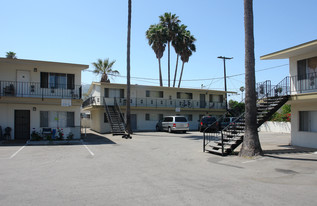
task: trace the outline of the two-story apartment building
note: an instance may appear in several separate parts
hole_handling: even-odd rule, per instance
[[[155,130],[157,122],[165,116],[170,115],[181,115],[187,117],[189,124],[191,130],[198,130],[198,122],[201,116],[208,115],[220,116],[225,113],[225,92],[221,91],[201,89],[175,88],[169,87],[150,86],[140,85],[131,85],[131,126],[133,131],[146,131]],[[105,106],[105,102],[107,106],[117,104],[122,113],[125,113],[126,109],[126,84],[120,84],[97,82],[93,82],[90,87],[88,93],[89,98],[83,103],[83,110],[90,111],[91,117],[91,129],[100,133],[104,133],[111,132],[111,126],[107,117],[107,112]]]
[[[272,53],[265,55],[261,57],[262,60],[281,59],[289,59],[289,67],[290,77],[286,77],[284,80],[285,84],[284,88],[289,88],[290,99],[289,103],[291,104],[291,144],[293,145],[317,148],[317,39],[306,43]]]
[[[32,60],[14,59],[0,58],[0,125],[4,133],[5,128],[11,128],[11,139],[29,139],[31,131],[41,132],[43,128],[49,128],[53,130],[59,128],[63,129],[65,136],[72,131],[74,138],[80,138],[80,108],[82,103],[81,96],[81,71],[88,68],[88,65],[75,64],[41,61]]]

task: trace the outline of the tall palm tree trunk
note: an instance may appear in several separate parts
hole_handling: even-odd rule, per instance
[[[126,120],[128,136],[130,136],[131,132],[131,120],[130,101],[130,51],[131,33],[131,4],[132,4],[131,0],[128,0],[128,23],[127,42],[127,92],[126,111]]]
[[[256,102],[255,79],[255,69],[254,46],[254,42],[253,19],[253,0],[244,0],[244,15],[245,37],[245,134],[241,150],[239,154],[241,156],[250,157],[262,154],[262,151],[259,139],[257,128],[257,111]]]
[[[182,67],[179,81],[178,88],[180,88],[181,81],[184,67],[185,62],[183,60]]]
[[[178,64],[179,54],[177,54],[176,65],[175,72],[174,76],[173,87],[175,87],[175,85],[177,73]]]
[[[161,88],[163,86],[162,77],[161,67],[161,63],[160,58],[158,58],[159,68],[159,74],[160,84]]]
[[[168,42],[168,87],[170,87],[170,42]]]

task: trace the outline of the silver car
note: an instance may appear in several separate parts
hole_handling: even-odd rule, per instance
[[[162,127],[163,131],[167,131],[171,133],[171,132],[176,131],[180,131],[186,133],[189,129],[189,124],[186,118],[187,117],[181,116],[166,116],[165,118],[164,116],[162,123]]]

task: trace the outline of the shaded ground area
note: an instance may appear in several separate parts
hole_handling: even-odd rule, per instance
[[[295,152],[289,145],[290,139],[289,135],[269,134],[260,133],[260,139],[264,150],[269,152],[264,156],[253,159],[246,159],[233,155],[224,157],[202,152],[202,133],[190,131],[186,134],[159,132],[137,132],[132,135],[132,139],[124,139],[120,136],[113,136],[109,134],[97,134],[88,130],[82,145],[32,146],[0,146],[0,183],[0,205],[130,205],[135,206],[144,205],[195,205],[286,205],[317,205],[316,195],[317,185],[317,153],[310,151]]]
[[[102,134],[100,134],[89,129],[86,132],[86,134],[82,134],[82,138],[86,145],[87,144],[117,144],[108,138],[106,137],[112,134],[106,134],[108,135]],[[121,138],[121,136],[116,136],[119,137]]]
[[[0,141],[0,147],[3,146],[18,146],[25,145],[27,141],[27,139],[23,139],[25,140],[4,140]]]

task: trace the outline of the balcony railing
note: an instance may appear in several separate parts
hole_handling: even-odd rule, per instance
[[[172,108],[195,109],[225,109],[225,103],[217,102],[209,102],[196,100],[186,99],[173,99],[173,100],[158,98],[131,98],[130,101],[130,105],[133,107],[142,107],[165,108]],[[98,106],[99,105],[104,105],[104,101],[106,101],[107,105],[114,105],[115,99],[115,98],[108,98],[104,98],[101,96],[94,96],[87,99],[83,102],[83,107],[91,106],[94,105]],[[125,106],[126,104],[126,98],[116,98],[116,99],[117,102],[119,106]]]
[[[288,95],[294,95],[300,93],[306,93],[317,92],[317,73],[307,73],[309,74],[298,76],[288,76],[286,77],[280,82],[276,85],[271,85],[271,81],[269,80],[262,82],[256,84],[256,90],[258,99],[260,99],[264,97],[283,96]]]
[[[42,88],[40,83],[38,82],[28,82],[6,81],[0,81],[0,96],[6,96],[23,97],[27,97],[50,98],[65,98],[65,99],[69,98],[74,99],[81,99],[82,92],[82,88],[81,85],[71,85],[59,84],[54,86],[56,87],[48,88]]]

